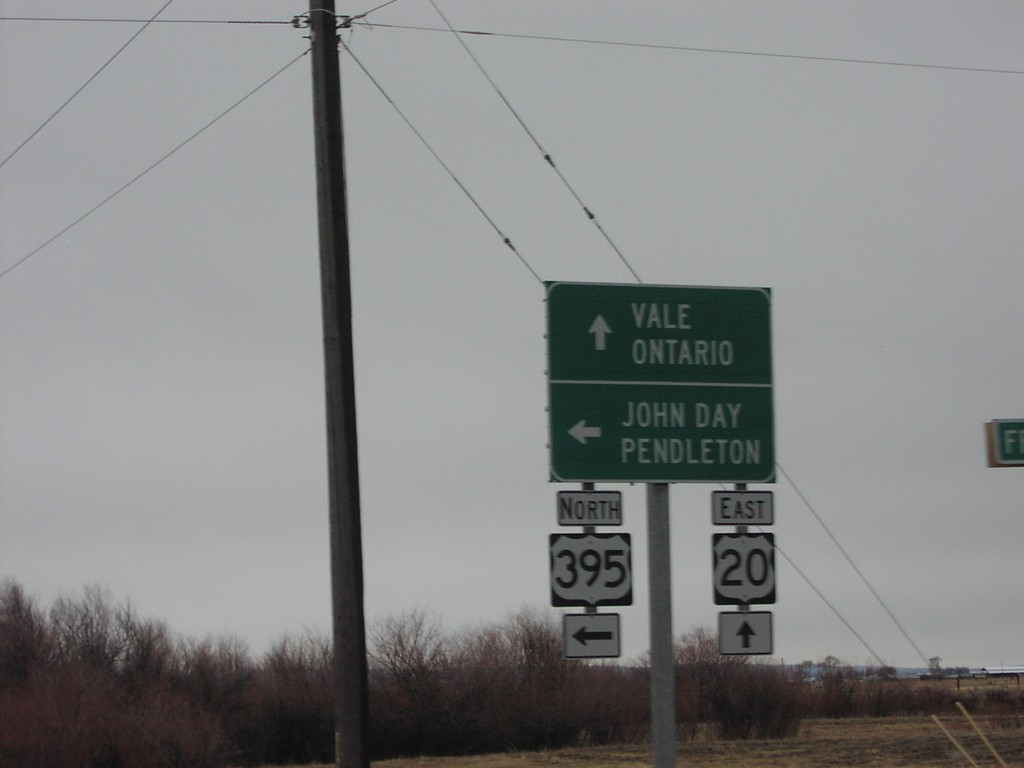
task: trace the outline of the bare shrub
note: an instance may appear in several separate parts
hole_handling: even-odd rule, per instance
[[[446,675],[448,660],[444,638],[436,622],[420,610],[383,619],[371,625],[368,632],[372,753],[384,755],[439,754],[446,750],[445,739],[452,716],[442,683]]]
[[[683,735],[693,737],[699,723],[713,721],[717,715],[714,704],[714,695],[731,677],[735,669],[748,663],[746,657],[722,656],[719,652],[717,635],[708,627],[697,627],[677,639],[674,650],[675,658],[677,721]]]
[[[563,657],[561,630],[555,615],[524,610],[509,617],[503,624],[467,631],[453,637],[443,635],[436,624],[419,611],[386,619],[370,628],[371,730],[375,756],[382,757],[400,754],[459,754],[556,747],[578,742],[584,734],[620,732],[605,704],[585,699],[588,667]]]
[[[733,669],[731,674],[721,680],[713,695],[713,702],[719,734],[728,739],[767,738],[782,738],[797,735],[803,716],[803,702],[798,689],[779,668],[761,664],[747,664]]]
[[[839,660],[832,656],[827,656],[819,665],[821,686],[818,698],[818,715],[830,718],[852,717],[858,714],[858,683],[859,675],[851,668],[842,664]]]
[[[650,687],[648,670],[640,667],[625,667],[609,663],[586,665],[583,670],[583,679],[578,704],[582,731],[580,737],[582,743],[594,745],[640,741],[648,735],[650,723]]]
[[[7,765],[29,768],[69,768],[98,765],[115,757],[116,753],[108,728],[111,710],[116,706],[116,690],[111,678],[100,670],[80,665],[70,668],[38,670],[32,675],[31,680],[16,691],[4,691],[0,702],[0,750]]]
[[[286,637],[273,646],[255,672],[243,699],[247,716],[234,737],[237,743],[244,746],[243,758],[247,763],[256,765],[269,764],[327,762],[334,756],[333,664],[333,650],[329,639],[308,632],[298,637]]]
[[[121,768],[216,768],[223,765],[226,749],[219,725],[212,715],[196,710],[183,698],[165,690],[153,689],[141,697],[127,697],[110,671],[77,662],[37,671],[20,689],[0,691],[0,764],[28,768],[69,768],[117,766]]]
[[[451,723],[460,731],[461,753],[479,753],[509,750],[514,742],[514,728],[508,717],[509,711],[519,705],[503,701],[510,690],[514,692],[518,683],[515,661],[507,636],[502,627],[492,626],[465,633],[453,638],[447,677],[447,682],[451,695]]]
[[[97,588],[87,588],[81,598],[58,598],[46,615],[27,599],[18,585],[6,584],[0,594],[0,740],[0,764],[29,768],[102,767],[135,768],[213,768],[223,765],[226,749],[217,717],[167,686],[166,672],[171,658],[171,644],[166,629],[159,623],[142,621],[127,607],[118,608]]]
[[[431,675],[431,671],[444,666],[446,662],[445,641],[437,622],[422,611],[417,610],[394,616],[389,616],[371,625],[368,634],[368,659],[372,667],[414,687],[424,685]]]
[[[49,617],[56,641],[56,651],[59,662],[66,664],[79,663],[99,669],[114,670],[122,653],[122,640],[117,629],[115,617],[116,611],[108,595],[95,585],[84,588],[81,598],[58,597],[51,607]]]
[[[207,638],[201,641],[181,640],[175,646],[170,675],[172,687],[186,693],[189,698],[201,706],[221,712],[229,712],[242,706],[243,696],[253,677],[255,668],[244,643],[236,638]]]
[[[200,640],[180,639],[174,645],[167,684],[171,691],[183,697],[198,712],[207,712],[216,716],[234,757],[244,759],[247,748],[244,738],[248,731],[251,718],[248,696],[257,669],[249,654],[247,646],[237,638],[223,637]]]
[[[221,768],[233,752],[217,713],[197,706],[184,696],[166,688],[153,688],[137,706],[124,714],[121,748],[125,750],[134,747],[136,751],[136,760],[123,766],[156,766],[170,768]]]
[[[120,652],[116,662],[116,670],[124,685],[131,691],[140,691],[156,686],[161,686],[168,680],[174,659],[174,642],[169,631],[164,623],[140,618],[129,603],[118,607],[115,613],[115,620]]]
[[[545,615],[535,611],[523,610],[510,618],[506,629],[516,671],[516,687],[507,692],[505,701],[510,705],[509,717],[516,730],[513,736],[517,748],[536,749],[564,746],[576,742],[581,726],[578,713],[582,690],[584,666],[578,662],[564,658],[561,628],[554,613]]]
[[[43,612],[32,599],[26,596],[22,587],[12,581],[6,581],[0,587],[0,690],[26,682],[32,670],[51,662],[54,650],[54,641]]]
[[[992,722],[1004,724],[1003,727],[1010,727],[1005,724],[1020,723],[1024,718],[1024,696],[1020,687],[1012,689],[1008,685],[995,684],[966,691],[948,692],[947,704],[951,708],[958,701],[970,712]]]
[[[520,611],[501,625],[466,632],[454,638],[443,635],[435,622],[419,611],[388,618],[374,625],[369,632],[371,671],[371,730],[376,754],[459,754],[559,746],[577,740],[580,730],[575,704],[579,665],[562,657],[560,630],[552,619],[531,611]]]
[[[918,685],[916,681],[880,678],[871,676],[860,680],[853,680],[847,684],[853,688],[853,709],[849,714],[854,716],[887,717],[896,715],[919,714],[925,715],[938,714],[952,706],[952,697],[949,692],[930,684]],[[831,707],[835,709],[836,703],[832,702]]]
[[[675,648],[677,686],[677,719],[682,734],[692,737],[696,731],[698,722],[713,722],[721,736],[728,739],[763,738],[778,738],[794,735],[798,732],[805,708],[801,691],[781,669],[762,664],[750,663],[747,656],[724,656],[720,654],[717,635],[709,628],[699,627],[680,637]]]

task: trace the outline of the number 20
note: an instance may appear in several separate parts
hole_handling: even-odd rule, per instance
[[[746,582],[755,586],[763,586],[769,578],[769,564],[767,555],[762,549],[753,549],[748,552],[745,563],[741,554],[738,550],[730,548],[723,551],[721,555],[723,560],[730,561],[722,573],[721,586],[726,587],[740,587],[745,583],[732,575],[744,567],[746,578]],[[759,561],[755,568],[755,560]]]

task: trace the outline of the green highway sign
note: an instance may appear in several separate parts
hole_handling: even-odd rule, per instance
[[[551,480],[565,482],[774,482],[774,449],[769,288],[727,288],[547,282],[547,330]]]
[[[1024,466],[1024,420],[1013,420],[1001,419],[990,422],[986,425],[989,466],[995,467]]]

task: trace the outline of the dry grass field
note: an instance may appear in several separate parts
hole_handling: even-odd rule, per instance
[[[803,721],[798,737],[778,740],[726,741],[712,736],[708,731],[700,731],[694,739],[677,744],[677,765],[707,768],[827,768],[831,766],[863,766],[869,768],[936,768],[960,766],[1001,766],[999,761],[967,720],[957,713],[946,713],[939,720],[971,758],[966,758],[937,724],[929,717],[815,719]],[[373,768],[548,768],[633,768],[651,764],[650,746],[644,743],[601,747],[586,747],[535,753],[515,753],[462,757],[420,757],[373,762]],[[975,723],[1007,767],[1024,768],[1024,714],[1020,710],[1019,682],[1004,679],[972,680],[915,681],[914,686],[953,689],[963,696],[985,696],[1002,687],[1017,703],[1010,713],[975,714]]]
[[[707,729],[699,731],[696,738],[677,743],[677,766],[700,766],[704,768],[828,768],[832,766],[862,766],[868,768],[937,768],[963,766],[1000,766],[999,759],[1012,768],[1024,768],[1024,714],[1020,711],[1018,683],[1010,680],[972,680],[915,681],[915,686],[956,690],[961,695],[983,697],[1002,687],[1018,704],[1009,713],[975,715],[975,723],[998,754],[998,760],[969,722],[957,713],[947,713],[939,720],[970,757],[969,761],[930,717],[849,718],[805,720],[797,737],[777,740],[750,740],[728,741],[713,737]],[[424,757],[374,761],[373,768],[610,768],[635,768],[651,763],[649,744],[625,744],[612,746],[583,747],[541,752],[522,752],[462,757]]]
[[[867,718],[806,721],[797,738],[777,740],[725,741],[698,736],[694,741],[679,742],[676,765],[715,768],[827,768],[831,766],[865,766],[871,768],[935,768],[970,765],[933,721],[925,717]],[[635,768],[650,763],[650,746],[641,744],[609,747],[581,748],[535,753],[516,753],[455,758],[447,757],[396,759],[372,763],[375,768],[581,768]],[[1008,767],[1024,768],[1024,722],[1018,717],[989,720],[979,715],[977,723]],[[999,766],[997,760],[962,717],[947,714],[941,720],[979,766]]]

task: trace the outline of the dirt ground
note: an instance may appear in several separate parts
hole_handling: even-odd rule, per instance
[[[712,768],[825,768],[831,766],[866,766],[870,768],[936,768],[972,765],[929,717],[903,718],[824,720],[805,721],[797,738],[778,740],[725,741],[699,736],[693,741],[679,742],[677,750],[677,766],[698,766]],[[651,763],[649,744],[606,747],[579,748],[537,753],[516,753],[455,758],[412,758],[373,762],[373,768],[546,768],[634,768]],[[1019,717],[990,721],[980,718],[977,723],[1005,764],[1014,768],[1024,768],[1024,725]],[[965,719],[947,714],[940,720],[979,766],[999,766],[997,759]]]

